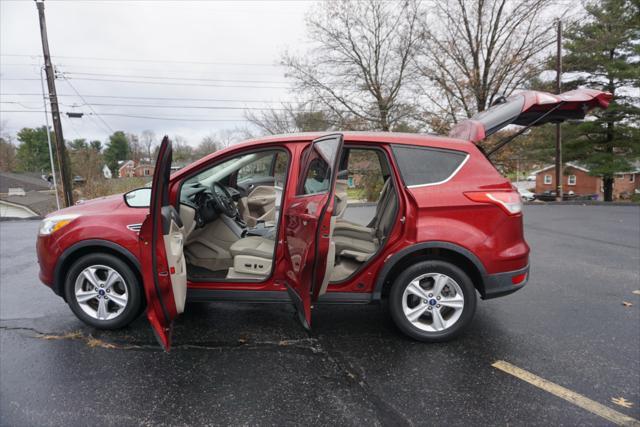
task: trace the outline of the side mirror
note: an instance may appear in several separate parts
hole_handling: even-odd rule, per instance
[[[141,188],[135,189],[124,194],[124,200],[127,205],[132,208],[146,208],[150,206],[151,188]]]

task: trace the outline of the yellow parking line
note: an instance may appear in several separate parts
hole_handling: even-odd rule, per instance
[[[550,393],[605,419],[622,426],[640,426],[640,421],[612,409],[586,397],[538,376],[502,360],[497,360],[492,366],[502,371],[512,375],[524,381]]]

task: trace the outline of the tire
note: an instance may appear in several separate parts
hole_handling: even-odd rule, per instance
[[[75,315],[86,324],[98,329],[119,329],[129,324],[139,316],[143,307],[143,300],[141,286],[136,276],[130,267],[118,257],[112,255],[98,253],[84,256],[75,261],[69,269],[65,281],[65,293],[68,304]]]
[[[475,313],[477,299],[476,291],[470,278],[458,267],[448,262],[436,260],[420,262],[410,266],[399,275],[392,286],[389,298],[389,309],[394,322],[401,331],[413,339],[425,342],[441,342],[451,340],[465,330],[469,325]],[[442,290],[438,294],[436,286]]]

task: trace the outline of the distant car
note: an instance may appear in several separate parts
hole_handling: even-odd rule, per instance
[[[483,300],[506,295],[521,289],[529,279],[529,248],[524,238],[521,198],[507,179],[500,175],[476,144],[508,124],[526,125],[582,116],[591,108],[607,105],[612,95],[582,88],[559,96],[529,90],[505,100],[471,119],[460,122],[447,137],[389,133],[323,133],[270,136],[217,151],[171,174],[172,144],[166,136],[160,146],[151,188],[140,188],[127,193],[89,201],[48,215],[41,224],[37,244],[41,280],[65,300],[78,318],[97,329],[117,329],[130,323],[146,308],[147,317],[162,346],[169,350],[173,320],[185,309],[185,301],[292,302],[303,325],[308,329],[317,303],[370,303],[388,297],[390,315],[401,331],[417,340],[434,342],[451,339],[472,324],[478,292]],[[366,226],[343,219],[343,212],[348,209],[347,180],[355,152],[371,152],[384,183],[372,219]]]
[[[535,181],[536,179],[536,175],[534,174],[530,174],[532,175],[528,175],[526,179],[528,181]]]
[[[536,197],[534,193],[526,189],[518,189],[518,191],[523,201],[527,201],[527,202],[535,200]]]

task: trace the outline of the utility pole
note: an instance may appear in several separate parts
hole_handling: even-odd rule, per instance
[[[562,157],[561,134],[561,127],[560,123],[556,123],[556,136],[555,159],[556,198],[556,201],[563,201],[563,168]],[[557,95],[561,93],[562,56],[562,21],[558,19],[557,28],[557,46],[556,69],[556,89]]]
[[[39,18],[41,36],[45,70],[49,95],[54,132],[56,137],[55,144],[61,180],[61,184],[65,206],[69,206],[73,205],[73,197],[71,184],[67,162],[67,154],[63,134],[55,85],[55,73],[51,61],[48,42],[44,9],[44,0],[36,2]]]

